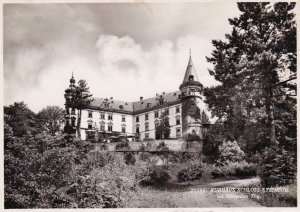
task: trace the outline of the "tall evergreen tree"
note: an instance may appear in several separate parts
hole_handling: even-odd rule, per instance
[[[214,64],[214,69],[209,71],[218,81],[223,82],[221,86],[206,90],[207,102],[215,115],[219,117],[225,117],[225,120],[236,120],[240,113],[246,117],[252,115],[246,111],[264,108],[269,140],[272,145],[276,146],[278,143],[275,130],[276,129],[275,110],[276,102],[281,98],[289,98],[291,91],[295,92],[296,86],[292,83],[296,76],[296,25],[293,11],[295,3],[282,2],[271,5],[265,2],[257,3],[242,2],[237,4],[239,9],[243,13],[237,18],[229,19],[230,24],[234,27],[231,33],[226,35],[227,41],[213,40],[214,50],[211,57],[207,57],[207,61]],[[239,108],[236,108],[237,98],[238,93],[240,98]],[[286,80],[282,75],[288,76]]]
[[[74,99],[74,103],[75,107],[78,111],[77,118],[77,134],[79,137],[80,139],[81,135],[80,130],[81,122],[82,110],[87,108],[94,99],[92,98],[92,94],[90,94],[89,89],[89,88],[86,81],[81,79],[81,80],[78,81],[78,86],[76,86],[76,89]]]
[[[156,139],[164,139],[169,138],[170,134],[170,129],[169,118],[166,114],[165,112],[162,112],[160,117],[160,121],[158,126],[156,128]]]

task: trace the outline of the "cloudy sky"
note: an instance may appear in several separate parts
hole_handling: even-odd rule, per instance
[[[157,93],[168,92],[177,90],[183,78],[189,55],[189,49],[192,48],[192,57],[199,79],[204,86],[211,86],[217,83],[209,74],[207,69],[212,66],[206,62],[205,57],[210,55],[213,49],[211,43],[211,39],[224,39],[224,34],[232,31],[227,18],[239,16],[236,3],[226,3],[136,4],[16,4],[4,4],[4,104],[8,105],[16,101],[24,101],[33,111],[37,112],[46,105],[58,105],[63,107],[64,101],[64,91],[68,86],[72,71],[76,80],[81,79],[86,79],[94,97],[113,97],[120,100],[137,101],[141,95],[145,98],[153,96]]]

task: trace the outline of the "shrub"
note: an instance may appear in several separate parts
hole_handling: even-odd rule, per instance
[[[202,156],[200,152],[199,153],[195,152],[171,152],[171,154],[169,154],[169,162],[176,163],[185,163],[196,160],[202,160]]]
[[[85,168],[85,170],[89,171],[93,169],[94,168],[99,168],[103,167],[114,160],[114,156],[113,153],[109,152],[97,151],[93,151],[86,154],[86,158],[82,160],[82,163]]]
[[[148,167],[142,174],[141,172],[141,177],[140,184],[143,186],[161,186],[167,182],[171,178],[169,174],[165,169],[165,167],[161,166],[156,166],[155,165]]]
[[[228,139],[228,141],[223,143],[219,148],[220,155],[216,163],[215,168],[212,172],[212,176],[215,177],[223,177],[232,176],[243,177],[252,176],[256,175],[256,171],[255,168],[256,168],[253,163],[248,163],[245,159],[245,154],[238,145],[236,141],[230,141],[233,139]]]
[[[197,162],[189,165],[183,169],[178,172],[177,177],[178,182],[183,182],[196,180],[200,179],[203,173],[203,164],[198,162]]]
[[[223,142],[223,143],[219,148],[220,155],[218,161],[217,159],[217,164],[227,163],[228,161],[233,162],[238,162],[243,161],[245,157],[245,153],[243,152],[239,146],[236,141],[226,141],[228,142]]]
[[[212,176],[215,177],[222,177],[233,176],[242,177],[255,176],[256,174],[256,167],[254,164],[250,163],[250,164],[245,161],[237,162],[232,162],[228,161],[227,163],[223,163],[223,165],[221,166],[215,166],[213,171],[212,172]]]
[[[156,150],[161,151],[169,151],[170,150],[166,144],[164,143],[166,142],[161,141],[163,142],[160,142],[156,149]]]
[[[135,157],[134,153],[132,152],[124,152],[124,160],[127,165],[134,165],[136,160]],[[121,141],[123,142],[119,143],[115,146],[115,150],[131,150],[131,148],[128,141],[127,140],[125,141]]]
[[[124,160],[127,165],[134,165],[136,161],[135,157],[135,153],[133,152],[126,152],[128,153],[124,153]]]
[[[198,135],[194,133],[189,133],[185,135],[183,139],[186,141],[200,141],[201,140],[199,136],[200,135]]]
[[[83,208],[87,207],[92,208],[111,208],[124,207],[128,202],[133,194],[134,189],[136,184],[135,181],[135,173],[125,164],[121,156],[116,155],[114,160],[103,167],[94,169],[87,175],[78,177],[77,181],[73,185],[69,187],[69,192],[70,200],[73,199],[73,203],[78,207]],[[72,205],[72,202],[68,203]]]
[[[127,141],[123,141],[121,142],[117,144],[116,143],[115,150],[130,150],[131,149],[129,145],[129,142]]]
[[[258,176],[260,177],[262,186],[268,187],[277,186],[281,186],[293,183],[296,177],[296,173],[297,169],[296,164],[296,159],[295,155],[287,152],[286,150],[273,148],[266,148],[262,155],[262,159],[259,165],[258,172]]]

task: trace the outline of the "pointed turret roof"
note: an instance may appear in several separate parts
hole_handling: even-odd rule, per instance
[[[73,72],[72,71],[72,76],[70,80],[71,85],[72,84],[76,84],[74,83],[76,82],[73,76]]]
[[[193,76],[193,81],[198,81],[199,83],[199,81],[196,71],[194,67],[194,65],[192,61],[191,54],[190,55],[188,63],[185,74],[183,81],[183,83],[190,81],[190,76]]]

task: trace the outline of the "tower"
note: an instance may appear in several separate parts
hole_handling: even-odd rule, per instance
[[[202,141],[203,138],[202,125],[200,119],[200,110],[197,104],[198,101],[202,101],[203,89],[203,85],[199,82],[197,74],[190,54],[190,55],[183,81],[179,88],[181,92],[182,106],[182,129],[183,137],[185,137],[189,134],[194,134],[199,136]]]
[[[65,133],[69,133],[71,134],[76,133],[76,112],[74,98],[75,100],[76,89],[75,80],[72,72],[72,76],[70,80],[70,84],[68,88],[65,91],[64,98],[65,96],[65,108],[66,112],[65,119],[65,124],[64,131]]]

